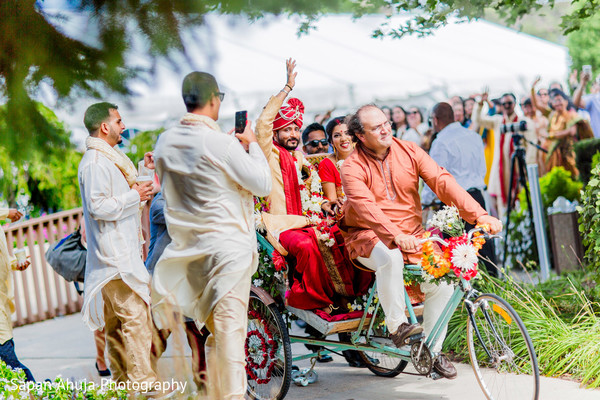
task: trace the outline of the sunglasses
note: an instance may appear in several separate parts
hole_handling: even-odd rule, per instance
[[[319,143],[324,146],[329,144],[327,139],[316,140],[316,139],[308,142],[305,144],[313,147],[317,147],[319,144]]]
[[[513,103],[515,102],[505,102],[501,103],[503,105],[501,106],[507,107],[515,104]]]
[[[215,94],[218,96],[220,101],[223,101],[225,94],[226,93],[220,92],[216,92]]]

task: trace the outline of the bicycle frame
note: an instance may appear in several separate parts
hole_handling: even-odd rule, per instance
[[[376,291],[376,284],[374,284],[370,291],[368,299],[359,325],[356,331],[352,332],[350,343],[346,343],[328,340],[322,340],[304,337],[290,335],[290,341],[293,343],[302,343],[333,348],[333,351],[354,350],[376,352],[398,357],[406,360],[410,360],[410,351],[397,348],[385,345],[372,338],[370,334],[376,318],[371,318],[368,326],[365,325],[369,314],[367,310],[371,307]],[[439,339],[442,333],[456,309],[464,298],[465,294],[471,292],[470,284],[467,281],[461,280],[461,284],[457,285],[451,297],[429,335],[424,342],[430,350]],[[409,297],[404,287],[406,307],[409,314],[409,319],[411,323],[418,323]],[[414,275],[420,275],[422,271],[421,267],[417,265],[405,265],[405,272]],[[312,353],[310,354],[293,357],[294,361],[315,357],[318,353]],[[381,304],[376,304],[372,316],[376,315]],[[321,354],[327,354],[332,351],[324,350],[319,352]],[[359,343],[363,336],[366,343]]]
[[[350,343],[290,335],[290,343],[301,343],[332,348],[333,351],[353,350],[377,352],[410,360],[410,351],[384,345],[373,339],[370,334],[376,318],[371,318],[367,327],[368,309],[372,306],[376,290],[376,282],[370,291],[359,326],[351,335]],[[467,293],[467,300],[474,292],[468,281],[462,280],[457,286],[425,342],[428,348],[432,349],[434,344],[439,340],[442,332],[447,325],[456,309]],[[409,314],[410,323],[417,323],[417,319],[406,289],[403,286],[406,308]],[[424,272],[419,265],[404,265],[405,274],[419,276]],[[328,350],[322,350],[318,352],[294,357],[292,361],[296,361],[313,358],[319,354],[324,355],[332,352]],[[258,242],[271,254],[274,249],[266,239],[257,233]],[[376,303],[372,316],[376,315],[381,303]],[[361,336],[365,338],[365,343],[360,343]],[[468,315],[472,318],[471,309]]]

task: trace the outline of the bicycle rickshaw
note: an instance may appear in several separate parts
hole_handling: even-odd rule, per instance
[[[376,284],[371,287],[362,317],[334,322],[328,322],[310,311],[297,309],[286,305],[283,298],[273,298],[262,288],[253,285],[250,296],[246,345],[246,354],[249,397],[255,399],[284,399],[292,382],[304,386],[317,380],[313,359],[320,353],[314,353],[292,357],[291,343],[303,343],[326,347],[320,354],[325,354],[332,351],[357,350],[371,372],[381,377],[394,377],[403,372],[410,361],[419,374],[436,379],[440,377],[431,369],[436,356],[430,350],[458,306],[462,303],[468,315],[467,330],[468,352],[474,373],[486,398],[492,400],[535,400],[539,398],[539,370],[533,345],[525,327],[516,312],[505,300],[494,294],[482,294],[473,289],[469,281],[461,278],[451,298],[429,336],[420,335],[411,338],[411,343],[399,349],[395,347],[382,324],[378,323],[383,313],[378,302],[374,301],[376,294]],[[342,332],[350,332],[350,341],[345,342],[290,335],[282,313],[287,313],[305,321],[325,336]],[[423,306],[412,306],[405,288],[407,311],[410,323],[416,323],[418,315],[422,315]],[[312,366],[302,371],[292,371],[292,363],[296,361],[313,358]],[[423,275],[422,267],[415,265],[405,265],[405,275]],[[257,233],[259,246],[271,255],[274,249],[264,237]],[[436,236],[425,240],[437,241],[444,245],[444,241]],[[469,242],[476,230],[469,231]]]

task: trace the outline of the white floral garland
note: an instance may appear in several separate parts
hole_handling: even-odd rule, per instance
[[[300,194],[302,206],[302,212],[309,220],[312,225],[317,227],[316,234],[317,238],[330,248],[336,243],[330,232],[330,226],[327,219],[323,219],[321,215],[321,206],[324,200],[323,195],[321,181],[318,172],[311,163],[305,160],[303,166],[308,168],[310,172],[310,189],[302,179],[302,167],[296,160],[295,162],[300,190]]]

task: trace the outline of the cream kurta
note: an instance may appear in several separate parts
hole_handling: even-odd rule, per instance
[[[87,235],[87,250],[83,312],[83,319],[93,331],[104,326],[103,305],[101,290],[106,283],[113,279],[121,279],[149,305],[150,297],[149,287],[150,277],[140,257],[139,225],[138,214],[140,199],[138,192],[130,187],[121,171],[99,151],[88,149],[84,155],[80,164],[78,173]]]
[[[0,226],[0,345],[13,338],[11,314],[14,312],[14,295],[12,283],[12,277],[11,268],[13,264],[16,264],[16,259],[9,256],[5,234]],[[4,220],[8,217],[9,209],[5,208],[0,208],[0,220]]]
[[[199,125],[179,125],[161,134],[157,143],[154,156],[165,202],[165,220],[172,241],[166,248],[156,265],[152,281],[152,297],[155,310],[163,313],[156,320],[157,325],[163,325],[169,305],[179,307],[184,314],[203,324],[219,300],[230,291],[243,279],[250,279],[257,267],[257,247],[255,231],[253,195],[266,196],[271,192],[271,173],[266,160],[258,144],[252,142],[247,154],[236,138],[221,132],[215,122],[203,116],[207,122]]]

